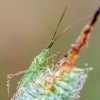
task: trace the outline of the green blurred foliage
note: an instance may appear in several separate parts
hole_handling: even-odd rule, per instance
[[[14,73],[15,73],[22,70],[26,70],[29,66],[35,56],[39,54],[46,46],[50,40],[53,35],[54,31],[63,11],[67,4],[68,8],[60,27],[58,31],[58,35],[65,28],[73,22],[74,22],[80,19],[89,15],[93,14],[99,5],[100,1],[98,0],[93,1],[87,0],[40,0],[42,1],[36,0],[5,0],[1,0],[0,3],[0,100],[7,100],[7,90],[6,84],[7,74]],[[80,56],[77,61],[75,66],[84,68],[86,63],[90,64],[88,65],[94,68],[94,70],[93,71],[89,73],[89,76],[83,89],[81,92],[81,98],[78,100],[100,100],[100,77],[99,79],[100,73],[100,60],[99,62],[100,56],[100,37],[99,39],[100,33],[100,17],[98,21],[99,22],[97,22],[93,31],[90,39],[88,48],[83,47],[85,48],[80,52]],[[74,43],[81,30],[86,24],[89,20],[91,18],[89,18],[75,25],[63,34],[56,42],[52,48],[52,53],[60,52],[60,59],[67,53],[70,48],[70,44]],[[12,78],[11,82],[10,93],[11,96],[15,93],[18,81],[19,81],[22,76],[23,75],[19,75],[19,76]]]

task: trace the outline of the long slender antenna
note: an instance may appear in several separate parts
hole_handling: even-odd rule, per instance
[[[66,6],[61,17],[59,22],[54,33],[52,40],[54,40],[54,38],[58,29],[59,26],[62,20],[67,8],[67,6]]]
[[[56,37],[54,41],[56,41],[64,32],[77,23],[82,21],[83,20],[88,18],[92,16],[93,15],[89,15],[89,16],[83,18],[73,23],[67,27]]]

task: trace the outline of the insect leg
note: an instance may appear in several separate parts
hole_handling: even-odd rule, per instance
[[[21,74],[23,74],[27,72],[33,72],[35,70],[23,70],[25,71],[20,71],[14,74],[8,74],[7,77],[7,86],[8,96],[9,98],[10,92],[9,94],[10,90],[10,81],[12,77],[17,76]]]
[[[10,92],[9,94],[10,90],[10,81],[12,77],[17,76],[21,74],[23,74],[29,71],[30,70],[26,70],[24,71],[20,71],[14,74],[8,74],[7,77],[7,86],[8,96],[9,98],[9,96]]]
[[[48,61],[49,59],[55,57],[53,56],[58,56],[59,55],[58,51],[56,54],[53,54],[49,57],[44,60],[45,62],[46,60],[46,66],[50,66],[48,67],[52,66],[51,67],[54,65],[48,65]],[[46,67],[41,67],[44,68]]]
[[[44,61],[46,61],[54,56],[58,56],[59,53],[57,52],[58,53],[54,54],[51,56],[45,59]]]

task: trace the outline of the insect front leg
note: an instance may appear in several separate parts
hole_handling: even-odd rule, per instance
[[[59,52],[55,53],[57,54],[52,54],[52,50],[51,52],[51,56],[45,59],[44,61],[46,61],[46,66],[53,66],[54,67],[55,66],[54,62],[54,58],[52,57],[57,56],[57,61],[59,58]],[[52,59],[52,65],[48,65],[48,61],[51,57]]]
[[[46,63],[46,67],[42,67],[43,71],[48,71],[46,72],[51,73],[55,68],[54,58],[52,57],[57,56],[57,62],[59,58],[59,52],[55,53],[57,54],[52,54],[52,50],[51,52],[51,56],[46,59],[45,58]],[[49,66],[48,61],[51,57],[52,59],[52,65],[51,63]]]
[[[44,60],[45,61],[46,61],[51,58],[55,56],[58,56],[59,52],[55,53],[57,54],[53,54],[49,57]]]
[[[57,60],[59,60],[59,53],[58,51],[55,55],[54,53],[54,56],[52,56],[52,60],[54,60],[53,57],[55,56],[57,56]],[[50,50],[50,54],[53,55],[52,52],[51,48]]]
[[[52,56],[52,63],[53,68],[55,66],[54,59],[53,57],[55,56]],[[56,53],[57,59],[57,63],[59,60],[59,52]],[[50,50],[51,56],[52,54],[52,50],[50,48]]]

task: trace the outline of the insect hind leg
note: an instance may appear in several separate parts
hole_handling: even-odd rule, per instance
[[[10,93],[10,81],[12,77],[17,76],[21,74],[23,74],[27,72],[31,71],[33,70],[23,70],[25,71],[20,71],[14,74],[8,74],[7,77],[7,86],[8,96],[8,100],[11,100],[9,99]]]

